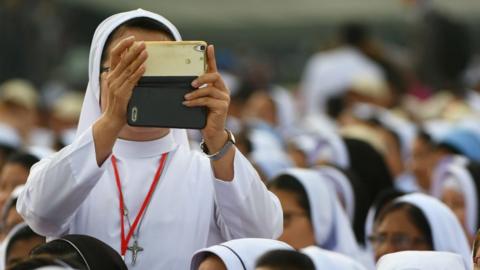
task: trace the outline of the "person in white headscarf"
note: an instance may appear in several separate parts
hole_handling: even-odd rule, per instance
[[[269,239],[251,238],[245,238],[230,241],[199,250],[193,255],[190,268],[192,270],[254,270],[257,259],[264,254],[272,250],[292,250],[294,249],[284,242]]]
[[[468,238],[472,243],[477,231],[479,222],[478,218],[480,210],[478,198],[478,194],[480,193],[480,164],[466,160],[463,162],[450,163],[433,182],[432,185],[432,195],[443,201],[455,214],[461,223]]]
[[[382,257],[377,264],[377,270],[429,270],[433,269],[438,270],[469,270],[472,268],[467,268],[462,260],[462,257],[457,254],[448,252],[430,251],[402,251],[404,252],[399,252],[388,254]]]
[[[301,252],[305,254],[311,258],[315,265],[317,269],[342,270],[366,270],[366,268],[358,262],[347,256],[342,254],[322,249],[316,246],[311,246],[301,250]]]
[[[453,252],[461,256],[465,264],[471,269],[472,265],[471,253],[467,239],[461,226],[458,220],[452,211],[440,201],[433,197],[419,193],[405,195],[398,198],[388,206],[384,207],[376,218],[373,233],[370,237],[377,261],[383,255],[395,252],[409,250],[424,250]]]
[[[284,241],[293,247],[299,249],[311,246],[318,246],[325,249],[347,255],[368,266],[373,264],[363,253],[356,240],[350,223],[347,215],[341,206],[334,189],[329,182],[322,177],[319,173],[313,170],[295,168],[286,170],[275,178],[269,185],[270,190],[279,197],[284,213],[284,231],[279,240]]]
[[[204,106],[208,107],[207,124],[202,133],[210,158],[198,152],[190,150],[185,129],[136,128],[126,125],[125,115],[129,98],[135,85],[145,71],[143,65],[148,56],[143,41],[181,40],[180,34],[173,24],[158,14],[139,9],[114,15],[101,22],[94,35],[89,58],[89,81],[74,142],[54,155],[46,158],[33,167],[25,188],[18,200],[17,208],[28,224],[38,233],[52,238],[67,234],[83,234],[92,236],[108,244],[124,256],[130,269],[186,269],[189,264],[189,257],[195,250],[231,239],[246,237],[276,238],[281,232],[282,224],[281,208],[277,198],[267,190],[255,170],[243,155],[232,146],[233,140],[231,133],[225,130],[225,122],[229,101],[229,94],[216,68],[213,46],[207,48],[208,71],[193,81],[192,86],[196,90],[185,96],[184,106]]]
[[[2,243],[0,247],[0,269],[2,270],[28,257],[32,249],[44,243],[45,243],[45,238],[35,233],[26,223],[21,223],[14,226],[5,239]]]

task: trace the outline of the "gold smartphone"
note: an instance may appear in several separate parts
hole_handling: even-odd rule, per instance
[[[206,53],[207,43],[203,41],[156,41],[154,42],[145,42],[148,55],[145,66],[146,66],[146,71],[144,75],[146,77],[183,76],[199,76],[205,73],[206,69]]]
[[[184,100],[184,95],[194,90],[191,85],[192,81],[206,72],[206,53],[207,43],[203,41],[195,41],[165,42],[145,42],[148,55],[146,62],[146,71],[143,77],[139,80],[137,85],[134,90],[128,106],[127,117],[128,124],[132,126],[201,129],[206,126],[207,110],[205,107],[187,107],[182,104]]]

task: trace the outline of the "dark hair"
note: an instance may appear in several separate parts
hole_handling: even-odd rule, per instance
[[[27,240],[38,237],[43,239],[43,236],[41,236],[35,233],[29,226],[25,226],[17,231],[12,237],[9,241],[7,247],[6,245],[5,260],[6,262],[8,258],[10,253],[13,246],[16,242],[21,241]]]
[[[271,189],[273,188],[294,193],[297,201],[300,206],[307,214],[310,219],[311,216],[310,205],[306,191],[302,184],[293,175],[283,174],[276,177],[268,184],[268,188]]]
[[[425,238],[428,244],[434,249],[433,237],[430,225],[427,219],[422,211],[417,207],[409,203],[405,202],[395,202],[389,204],[382,209],[375,220],[376,225],[380,224],[386,217],[389,214],[396,211],[403,210],[407,215],[409,220],[421,233]]]
[[[355,22],[351,22],[343,25],[340,29],[340,37],[342,42],[346,44],[358,47],[362,46],[365,41],[368,40],[369,36],[368,30],[366,26],[360,23]]]
[[[375,209],[375,213],[374,218],[375,220],[379,215],[383,208],[389,205],[393,200],[406,194],[405,192],[398,190],[395,188],[389,188],[391,189],[387,189],[380,192],[372,205]]]
[[[477,194],[480,194],[480,163],[473,161],[469,161],[469,162],[466,167],[466,168],[468,172],[471,176],[473,180]],[[480,228],[480,220],[478,220],[476,225],[476,229]],[[477,207],[477,216],[480,217],[480,207]],[[478,196],[476,199],[479,200]]]
[[[351,172],[356,176],[357,180],[361,185],[354,186],[355,196],[355,210],[353,224],[353,229],[358,243],[365,246],[365,224],[367,215],[369,210],[377,196],[381,191],[392,187],[393,183],[391,174],[383,156],[369,144],[361,140],[348,138],[344,138],[344,140],[349,156]],[[363,197],[358,196],[361,192]]]
[[[16,152],[12,154],[7,158],[7,163],[13,163],[22,165],[26,170],[30,170],[30,169],[33,165],[39,161],[39,159],[35,156],[31,154],[23,152]]]
[[[139,17],[127,21],[119,25],[109,36],[106,41],[102,51],[101,63],[104,62],[108,55],[107,49],[111,43],[113,39],[120,29],[127,27],[132,28],[138,28],[148,30],[163,32],[169,36],[173,40],[175,39],[173,33],[164,25],[157,21],[147,17]]]
[[[268,267],[274,270],[315,270],[314,264],[310,258],[306,255],[302,253],[296,251],[290,250],[273,250],[263,255],[257,260],[256,267]]]
[[[33,255],[49,255],[64,262],[72,267],[76,269],[84,270],[88,269],[93,270],[119,270],[128,269],[120,255],[111,247],[105,243],[93,237],[85,235],[79,235],[71,234],[44,244],[31,251]]]
[[[65,241],[58,241],[56,240],[40,246],[33,250],[32,249],[32,254],[36,256],[41,255],[47,255],[60,260],[66,263],[70,266],[81,270],[88,269],[81,255],[72,245]]]

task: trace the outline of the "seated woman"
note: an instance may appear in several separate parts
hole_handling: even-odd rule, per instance
[[[352,228],[347,216],[338,199],[335,191],[330,182],[320,175],[316,170],[298,169],[288,169],[274,179],[268,184],[269,188],[279,199],[283,209],[284,217],[284,230],[279,240],[284,241],[296,249],[302,249],[311,246],[315,246],[332,251],[341,253],[351,257],[367,265],[371,266],[372,264],[362,252],[356,241]]]
[[[194,255],[191,261],[191,270],[254,270],[257,259],[267,252],[274,250],[292,250],[294,249],[287,244],[279,241],[269,239],[251,238],[245,238],[228,241],[222,244],[216,245],[197,251]]]
[[[433,195],[443,201],[456,215],[463,227],[466,235],[470,243],[473,242],[476,232],[479,227],[480,203],[478,197],[480,193],[480,164],[466,160],[465,162],[458,162],[449,164],[442,174],[435,178],[432,184],[432,195]]]
[[[376,218],[373,227],[373,233],[369,238],[375,254],[375,259],[378,261],[380,257],[387,254],[406,250],[445,251],[456,253],[460,255],[470,270],[472,267],[472,263],[469,245],[461,226],[456,217],[448,207],[435,198],[419,193],[399,197],[387,206],[383,208]]]
[[[377,270],[431,270],[431,269],[440,270],[444,269],[447,270],[468,270],[464,264],[462,257],[457,254],[448,252],[428,251],[404,251],[402,252],[392,253],[384,256],[380,259],[377,265]]]

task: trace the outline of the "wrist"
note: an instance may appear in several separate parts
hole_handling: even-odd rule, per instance
[[[117,136],[120,132],[125,124],[111,116],[104,114],[98,119],[98,120],[96,124],[103,132],[101,133],[106,134],[111,134]]]
[[[222,130],[224,131],[208,136],[204,136],[203,140],[208,149],[209,154],[212,154],[217,152],[224,146],[227,141],[229,137],[228,133],[226,130]]]

